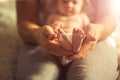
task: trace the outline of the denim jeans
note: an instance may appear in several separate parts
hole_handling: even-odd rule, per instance
[[[83,59],[79,59],[72,61],[69,63],[65,65],[62,64],[59,58],[60,57],[53,56],[44,52],[43,52],[41,48],[37,46],[32,46],[28,45],[24,48],[19,57],[18,62],[16,73],[16,79],[19,80],[116,80],[116,79],[118,75],[118,69],[117,71],[118,65],[118,58],[117,54],[116,49],[111,46],[109,41],[107,40],[105,40],[98,43],[97,44],[94,50],[90,53]]]

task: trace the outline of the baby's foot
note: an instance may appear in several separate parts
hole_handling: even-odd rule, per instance
[[[72,42],[73,52],[77,52],[81,50],[80,49],[82,45],[83,41],[85,37],[84,31],[81,29],[74,28],[73,31]]]
[[[72,47],[70,41],[68,39],[67,34],[62,30],[64,29],[59,29],[58,32],[58,40],[61,46],[65,49],[69,51],[73,50],[72,49]]]

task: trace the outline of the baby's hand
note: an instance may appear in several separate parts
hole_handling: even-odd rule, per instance
[[[61,21],[54,21],[51,25],[52,28],[55,34],[54,33],[54,38],[57,42],[58,40],[58,29],[62,28],[63,24]]]
[[[52,27],[55,33],[58,33],[58,29],[62,28],[63,26],[63,22],[59,21],[55,21],[54,23],[53,21]]]

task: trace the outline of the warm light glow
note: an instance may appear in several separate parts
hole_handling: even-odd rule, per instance
[[[119,37],[120,33],[120,21],[119,23],[120,17],[120,0],[110,0],[110,10],[117,16],[118,16],[119,21],[118,19],[117,29],[112,33],[112,38],[115,40],[110,42],[114,45],[114,41],[115,41],[117,49],[119,47],[120,48],[119,45],[120,47],[120,35]],[[120,49],[119,50],[120,53]]]
[[[111,6],[112,11],[115,13],[120,14],[120,0],[111,0],[110,4]]]

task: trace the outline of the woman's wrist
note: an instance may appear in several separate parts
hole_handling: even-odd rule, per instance
[[[104,31],[104,28],[105,26],[101,24],[97,23],[98,24],[95,24],[97,28],[98,26],[98,34],[99,32],[98,41],[104,40],[102,38],[102,36],[105,36],[103,35],[102,35]]]
[[[104,26],[101,24],[90,23],[86,28],[86,31],[87,39],[93,41],[100,41],[102,36],[102,32],[104,31]]]
[[[39,45],[40,45],[40,38],[41,34],[40,36],[41,32],[41,27],[40,27],[38,28],[37,28],[34,34],[36,43]]]

